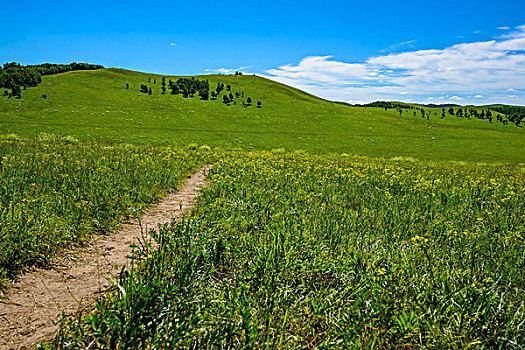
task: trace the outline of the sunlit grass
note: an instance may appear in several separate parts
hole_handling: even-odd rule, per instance
[[[41,134],[34,140],[24,140],[15,135],[8,135],[0,140],[0,285],[28,265],[47,265],[65,247],[81,243],[94,234],[103,234],[115,229],[125,218],[135,216],[168,190],[176,188],[184,177],[198,166],[204,160],[199,152],[142,146],[122,145],[115,146],[96,143],[79,143],[74,138],[45,134]]]
[[[430,348],[434,349],[499,348],[523,348],[524,340],[525,247],[524,170],[517,167],[448,163],[422,163],[412,159],[380,160],[363,157],[330,157],[237,152],[220,154],[209,175],[209,184],[194,211],[180,223],[167,226],[157,235],[158,249],[147,247],[136,253],[137,262],[132,270],[122,274],[110,296],[101,298],[92,312],[82,317],[66,320],[51,347],[84,348],[88,345],[105,348],[273,348]]]
[[[233,94],[244,91],[245,98],[238,98],[228,106],[222,103],[223,96],[230,93],[225,89],[215,101],[203,101],[198,98],[184,98],[180,95],[161,94],[161,76],[118,69],[72,72],[43,77],[42,84],[23,91],[22,100],[0,96],[0,129],[2,133],[33,137],[42,132],[73,136],[82,141],[94,140],[116,143],[171,145],[180,148],[193,143],[223,149],[262,150],[283,149],[288,152],[299,150],[320,154],[355,154],[390,158],[398,156],[420,159],[521,163],[525,162],[523,151],[525,147],[525,128],[484,120],[459,118],[448,114],[441,120],[441,109],[427,110],[428,119],[422,117],[418,111],[403,112],[402,116],[395,110],[367,107],[349,107],[316,98],[301,91],[257,76],[208,75],[197,78],[209,80],[212,89],[220,82],[231,86]],[[148,84],[152,89],[152,96],[139,92],[140,84]],[[255,104],[245,109],[242,104],[249,96]],[[260,109],[255,106],[256,101],[263,101]],[[149,78],[157,80],[156,84],[148,83]],[[174,81],[178,77],[165,77]]]

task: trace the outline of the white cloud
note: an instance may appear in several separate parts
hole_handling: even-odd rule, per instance
[[[431,49],[393,53],[371,57],[363,62],[344,62],[335,60],[332,56],[310,56],[303,59],[297,64],[289,64],[266,71],[267,77],[302,89],[328,99],[348,101],[350,100],[409,99],[416,101],[424,101],[430,96],[444,92],[450,96],[463,98],[465,103],[469,103],[474,95],[484,96],[490,102],[504,102],[508,95],[501,93],[511,86],[518,90],[525,90],[525,25],[517,27],[516,31],[493,40],[458,44],[442,49]],[[525,96],[520,96],[521,102],[525,105]]]
[[[474,96],[474,98],[480,99],[485,97],[482,95],[478,95],[480,94]]]
[[[171,46],[175,46],[178,44],[170,42],[169,45]]]
[[[508,88],[510,89],[507,89],[507,91],[511,92],[516,91],[516,90],[512,88]]]
[[[464,99],[458,96],[453,96],[449,98],[449,100],[453,100],[457,101],[462,100]]]
[[[231,73],[248,69],[254,67],[252,66],[242,66],[244,67],[234,68],[230,69],[230,68],[209,69],[205,69],[206,72],[211,73],[218,73],[227,74]]]
[[[502,26],[497,28],[499,30],[509,30],[510,28],[506,26]]]

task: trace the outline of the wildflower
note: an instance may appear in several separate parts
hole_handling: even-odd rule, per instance
[[[415,242],[418,242],[419,241],[423,243],[426,242],[428,242],[428,239],[420,236],[418,235],[415,236],[410,239]]]

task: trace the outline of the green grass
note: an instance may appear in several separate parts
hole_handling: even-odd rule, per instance
[[[199,77],[209,79],[212,89],[219,82],[232,85],[233,91],[245,91],[245,98],[251,97],[255,104],[260,99],[263,108],[242,108],[240,104],[227,106],[222,103],[222,96],[216,101],[202,101],[197,98],[185,99],[181,96],[160,95],[160,76],[118,69],[72,72],[44,77],[41,85],[25,90],[21,100],[0,96],[0,130],[4,133],[13,133],[30,137],[42,132],[73,136],[82,140],[101,140],[106,142],[169,145],[180,147],[192,143],[224,149],[266,150],[283,148],[287,151],[301,150],[318,154],[337,153],[356,154],[390,158],[400,156],[422,159],[515,163],[525,162],[525,128],[476,120],[467,120],[449,116],[441,120],[439,111],[428,120],[412,115],[412,111],[400,117],[395,110],[385,111],[379,108],[349,107],[322,100],[293,88],[254,76],[213,75]],[[149,96],[138,92],[142,82],[153,87],[153,95]],[[147,82],[149,76],[157,79],[156,85]],[[124,89],[127,81],[131,89]],[[47,99],[39,98],[46,93]]]
[[[346,349],[350,348],[503,349],[524,349],[525,295],[525,210],[523,206],[525,170],[512,167],[464,165],[453,163],[427,163],[356,158],[317,157],[309,155],[286,155],[233,153],[220,155],[209,176],[209,184],[193,213],[182,222],[165,226],[157,236],[158,250],[146,247],[136,253],[135,267],[120,276],[109,295],[100,299],[88,315],[65,319],[60,334],[49,344],[50,348],[76,349],[80,348],[235,349]]]
[[[183,178],[203,162],[204,155],[197,152],[188,152],[148,146],[137,146],[125,145],[113,146],[90,142],[78,144],[70,138],[63,139],[48,135],[42,135],[35,141],[0,141],[0,287],[24,268],[31,265],[48,265],[65,248],[80,244],[95,234],[104,234],[116,229],[121,222],[128,217],[134,217],[168,190],[176,188]]]
[[[136,249],[131,270],[124,270],[90,310],[63,319],[59,334],[44,347],[62,349],[99,348],[236,348],[240,349],[333,348],[524,349],[525,340],[525,240],[525,173],[524,160],[525,130],[514,126],[432,115],[429,120],[378,108],[349,107],[325,101],[292,88],[253,76],[206,76],[213,88],[219,81],[263,104],[261,109],[161,94],[159,75],[151,97],[137,91],[153,75],[114,69],[74,72],[44,77],[43,84],[25,91],[21,100],[0,97],[0,252],[0,279],[4,282],[29,264],[47,265],[68,246],[80,244],[91,235],[112,230],[135,209],[140,210],[180,182],[181,178],[206,161],[214,163],[207,187],[192,213],[152,234],[158,245]],[[235,147],[245,151],[224,151]],[[251,149],[271,152],[246,152]]]

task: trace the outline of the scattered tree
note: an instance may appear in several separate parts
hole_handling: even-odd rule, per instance
[[[204,89],[199,91],[199,95],[202,100],[208,100],[209,98],[209,90],[206,89],[205,91]]]
[[[21,98],[21,90],[20,86],[16,85],[12,88],[11,92],[11,96],[16,98],[19,99]]]
[[[261,108],[261,101],[257,101],[257,108]]]

